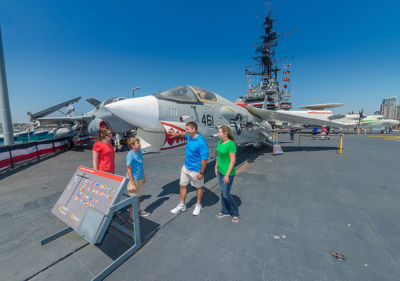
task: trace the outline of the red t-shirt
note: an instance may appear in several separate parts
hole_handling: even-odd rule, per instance
[[[98,141],[93,145],[93,150],[97,152],[98,154],[98,170],[110,173],[113,173],[115,169],[115,154],[114,149],[111,143],[107,144],[104,143],[100,141]]]

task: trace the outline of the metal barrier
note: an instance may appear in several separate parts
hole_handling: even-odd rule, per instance
[[[338,153],[342,154],[343,139],[343,135],[340,135],[336,136],[325,136],[326,139],[328,137],[329,139],[334,138],[340,138],[340,152]],[[312,135],[299,135],[299,148],[300,146],[300,141],[301,137],[312,137]],[[321,136],[321,134],[318,135]]]
[[[59,138],[44,140],[5,146],[0,147],[0,173],[13,169],[17,168],[28,163],[39,160],[48,156],[67,150],[71,137],[65,137],[63,138]],[[85,136],[80,137],[77,143],[81,144],[89,141],[89,137]]]
[[[365,128],[362,129],[358,128],[358,135],[360,135],[360,133],[363,129],[365,136],[367,133],[367,129]],[[371,135],[372,128],[370,128],[370,133]]]
[[[271,134],[273,139],[271,140],[274,142],[278,142],[278,133],[276,132],[272,132],[269,134]]]

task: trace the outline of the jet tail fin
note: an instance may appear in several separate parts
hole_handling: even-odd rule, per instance
[[[80,100],[82,98],[80,97],[77,98],[73,99],[59,104],[46,109],[38,112],[36,113],[27,112],[27,116],[28,114],[31,118],[30,121],[33,122],[38,118],[41,118],[46,116],[62,108],[67,107],[67,116],[69,111],[71,113],[69,114],[73,114],[74,109],[73,108],[72,104]],[[74,116],[72,115],[70,115],[70,116]],[[71,112],[72,109],[72,113]]]
[[[92,98],[89,98],[85,100],[91,104],[96,107],[102,103],[96,99]]]
[[[74,117],[75,115],[74,116],[74,111],[75,109],[73,105],[69,105],[67,108],[67,111],[65,116],[68,117]]]

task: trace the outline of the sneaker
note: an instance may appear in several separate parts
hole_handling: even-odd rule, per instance
[[[150,212],[147,212],[143,210],[142,209],[139,213],[139,216],[145,217],[150,215]]]
[[[221,218],[226,216],[230,216],[230,214],[219,213],[215,216],[218,218]]]
[[[178,206],[172,210],[171,211],[172,214],[180,214],[178,213],[182,212],[186,211],[186,205],[184,205],[178,204]]]
[[[195,216],[199,215],[202,209],[202,205],[200,204],[196,204],[196,206],[193,212],[194,217]]]
[[[235,223],[239,222],[239,217],[237,216],[233,216],[232,218],[232,222]]]

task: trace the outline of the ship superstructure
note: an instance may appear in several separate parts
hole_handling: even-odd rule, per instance
[[[259,17],[265,19],[264,23],[262,25],[265,33],[260,37],[262,41],[256,43],[251,46],[256,46],[256,55],[252,58],[257,61],[257,64],[249,66],[245,68],[246,73],[249,84],[249,88],[246,94],[240,97],[244,101],[250,105],[257,107],[262,107],[264,100],[267,102],[267,109],[273,110],[280,109],[289,110],[292,106],[291,102],[290,79],[290,64],[283,64],[283,77],[284,81],[282,85],[283,89],[280,88],[278,80],[278,73],[282,69],[273,64],[279,61],[292,59],[295,57],[286,57],[278,59],[274,58],[275,54],[275,50],[278,45],[278,38],[294,32],[295,30],[278,35],[273,28],[273,22],[278,20],[272,19],[271,14],[273,9],[269,0],[268,5],[268,11],[265,17]],[[260,82],[254,87],[254,78],[261,76]]]

